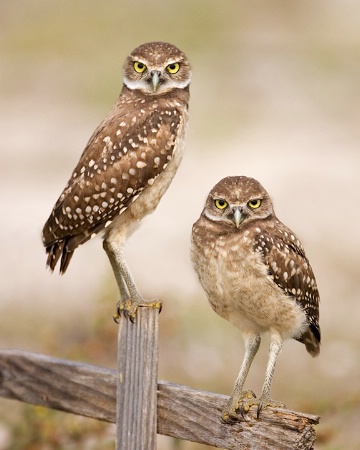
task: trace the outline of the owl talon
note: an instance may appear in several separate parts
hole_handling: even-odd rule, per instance
[[[243,420],[247,420],[246,418],[246,414],[249,410],[252,403],[256,396],[252,390],[247,390],[242,393],[238,400],[232,396],[229,400],[227,404],[222,413],[222,420],[228,423],[232,421],[235,421],[239,419],[237,412],[238,411],[241,416]]]
[[[119,309],[119,305],[117,305],[117,307],[116,312],[112,315],[113,319],[116,324],[119,324],[120,317],[121,315]]]
[[[243,420],[248,420],[248,419],[246,415],[249,411],[250,407],[247,403],[244,403],[240,405],[239,412]]]
[[[242,395],[236,406],[234,410],[228,413],[232,420],[235,420],[239,417],[236,413],[237,410],[243,420],[247,420],[247,414],[252,406],[256,406],[256,415],[257,419],[259,419],[261,412],[264,408],[270,407],[275,408],[286,408],[285,404],[281,402],[270,400],[272,399],[265,400],[260,398],[256,399],[255,395],[251,391],[247,391],[246,393]],[[253,397],[248,396],[249,392],[253,394]],[[224,418],[224,412],[223,415]]]
[[[239,420],[239,414],[243,420],[250,420],[247,418],[247,414],[252,406],[257,406],[256,417],[259,419],[261,411],[265,408],[269,407],[276,408],[286,408],[286,405],[284,403],[276,401],[269,399],[257,399],[253,391],[249,390],[244,392],[243,392],[238,400],[235,398],[231,397],[227,404],[222,413],[222,420],[227,423],[230,423]]]
[[[263,407],[264,407],[262,403],[259,403],[257,407],[257,415],[256,413],[257,419],[259,419],[261,411],[262,411]]]
[[[162,309],[162,303],[158,300],[150,301],[142,300],[138,301],[134,301],[130,299],[126,300],[126,301],[118,303],[116,311],[113,315],[113,318],[116,323],[119,323],[119,320],[122,315],[133,323],[135,322],[137,311],[139,307],[148,307],[155,308],[159,309],[159,314]]]
[[[253,403],[255,406],[257,403],[257,413],[256,415],[258,419],[259,419],[261,411],[265,408],[269,407],[274,408],[286,408],[286,406],[284,403],[276,401],[270,399],[266,400],[261,400],[261,397],[258,401]]]

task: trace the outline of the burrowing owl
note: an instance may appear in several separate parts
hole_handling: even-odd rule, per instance
[[[305,344],[307,351],[313,356],[318,355],[320,350],[319,295],[314,275],[301,243],[292,231],[277,219],[269,195],[259,182],[254,179],[242,176],[223,178],[210,192],[201,215],[193,227],[192,236],[192,261],[212,308],[222,317],[240,329],[245,343],[245,356],[231,396],[222,414],[222,418],[226,421],[236,418],[236,411],[240,410],[242,416],[253,404],[257,405],[258,416],[262,407],[269,406],[285,406],[270,399],[270,386],[276,362],[284,339],[293,338]],[[270,349],[264,384],[259,399],[255,399],[251,391],[243,392],[243,386],[251,364],[260,346],[261,333],[270,332]]]
[[[86,146],[64,190],[55,205],[43,229],[43,242],[48,255],[47,264],[52,271],[61,257],[60,272],[64,273],[76,248],[100,232],[104,232],[104,248],[108,255],[119,287],[122,300],[121,308],[133,319],[138,306],[148,306],[153,304],[143,299],[138,292],[122,254],[122,250],[125,240],[144,216],[153,212],[171,182],[182,159],[185,143],[185,130],[188,117],[189,88],[191,73],[189,62],[184,53],[170,43],[152,42],[139,46],[127,58],[124,65],[122,90],[112,110],[94,132]]]

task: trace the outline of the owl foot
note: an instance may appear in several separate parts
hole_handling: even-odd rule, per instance
[[[222,412],[222,420],[225,422],[229,422],[234,421],[239,419],[237,413],[238,410],[245,421],[245,415],[248,411],[250,407],[249,404],[256,399],[256,396],[252,390],[248,390],[241,393],[240,397],[235,396],[237,395],[232,395],[229,400]]]
[[[243,420],[247,420],[246,415],[249,411],[252,406],[256,406],[257,408],[256,415],[258,419],[262,410],[267,407],[280,408],[284,408],[287,406],[283,403],[269,399],[265,399],[261,398],[257,399],[254,393],[250,390],[243,392],[238,400],[231,397],[228,403],[222,413],[222,421],[227,422],[239,420],[238,412]]]
[[[126,301],[120,302],[117,305],[116,311],[113,315],[113,318],[116,323],[119,323],[120,316],[123,315],[127,318],[133,323],[135,322],[136,314],[139,307],[145,307],[158,308],[160,313],[162,308],[162,304],[159,300],[149,301],[141,299],[139,300],[141,301],[128,299]]]

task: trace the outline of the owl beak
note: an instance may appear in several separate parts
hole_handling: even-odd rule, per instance
[[[234,208],[233,211],[234,212],[233,216],[233,220],[237,228],[239,228],[240,225],[244,218],[241,212],[241,209],[239,208]]]
[[[157,90],[160,83],[160,78],[161,72],[159,71],[155,71],[155,70],[151,72],[151,83],[153,90],[153,91],[155,94]]]

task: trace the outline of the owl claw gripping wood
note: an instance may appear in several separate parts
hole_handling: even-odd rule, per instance
[[[222,413],[222,420],[229,421],[236,419],[238,410],[243,418],[252,406],[257,407],[257,417],[264,407],[285,407],[283,403],[271,400],[270,393],[271,383],[277,359],[282,347],[283,339],[293,338],[304,344],[308,352],[313,356],[317,356],[320,350],[319,295],[314,275],[301,243],[292,231],[277,219],[269,195],[259,182],[251,178],[243,177],[227,177],[214,186],[209,195],[201,215],[193,227],[191,250],[193,264],[212,307],[219,315],[240,329],[245,343],[245,354],[233,392]],[[252,362],[260,346],[261,336],[265,331],[270,333],[270,347],[265,379],[260,397],[257,399],[243,391],[243,386]]]
[[[162,308],[162,304],[159,300],[149,301],[145,303],[138,303],[135,301],[130,301],[129,299],[126,301],[118,302],[117,306],[116,311],[113,315],[113,320],[117,323],[119,323],[119,318],[123,315],[127,318],[132,322],[136,321],[135,320],[136,314],[139,307],[147,307],[154,308],[158,309],[160,314]]]
[[[52,271],[60,258],[60,274],[65,272],[76,248],[101,232],[104,233],[104,248],[108,256],[118,284],[122,301],[119,307],[134,321],[138,306],[160,307],[158,302],[143,299],[137,289],[123,256],[123,244],[143,217],[153,212],[169,186],[180,164],[185,146],[185,131],[188,115],[189,89],[191,78],[190,66],[185,54],[173,45],[162,42],[151,42],[137,47],[127,58],[124,65],[122,90],[111,112],[93,133],[63,192],[56,203],[43,229],[43,241],[48,256],[47,264]]]

